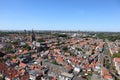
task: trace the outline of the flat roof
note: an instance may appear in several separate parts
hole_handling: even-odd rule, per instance
[[[73,74],[69,74],[69,73],[64,72],[62,73],[61,74],[61,75],[72,78],[73,76]]]

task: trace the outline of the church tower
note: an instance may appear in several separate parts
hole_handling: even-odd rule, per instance
[[[36,40],[35,38],[35,34],[33,30],[32,31],[32,35],[31,36],[32,42]]]

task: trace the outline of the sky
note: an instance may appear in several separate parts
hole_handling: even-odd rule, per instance
[[[120,0],[0,0],[0,30],[33,30],[31,29],[38,30],[70,30],[89,31],[105,31],[120,32]]]

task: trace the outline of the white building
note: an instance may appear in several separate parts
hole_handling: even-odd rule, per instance
[[[113,62],[114,62],[115,67],[118,72],[119,76],[120,74],[120,58],[114,58]]]
[[[63,72],[63,74],[62,72],[60,76],[59,74],[59,79],[57,80],[72,80],[73,76],[73,74],[68,74],[70,73]]]

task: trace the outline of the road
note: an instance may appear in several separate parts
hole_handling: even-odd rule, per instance
[[[91,79],[92,80],[101,80],[100,76],[99,76],[94,73],[93,72]]]
[[[108,41],[109,40],[106,41],[108,46],[105,46],[104,49],[104,53],[105,55],[104,56],[108,58],[109,62],[109,68],[108,68],[110,72],[114,77],[115,78],[119,79],[120,80],[120,76],[116,75],[112,69],[112,66],[110,65],[113,65],[111,56],[109,55],[111,54],[112,55],[113,54],[111,48],[110,49],[110,45]],[[110,51],[110,54],[109,53]]]
[[[98,58],[98,62],[100,62],[100,63],[101,70],[103,66],[104,68],[104,60],[109,60],[109,66],[111,63],[111,57],[108,55],[109,51],[108,47],[105,45],[104,44],[103,51],[104,52],[99,53]],[[102,76],[102,74],[98,75],[93,73],[91,80],[104,80]]]

